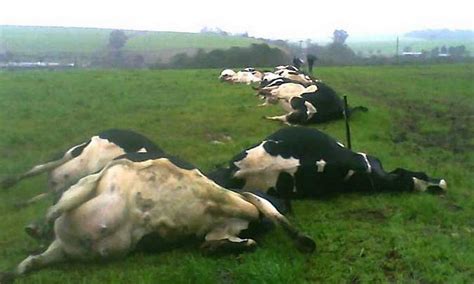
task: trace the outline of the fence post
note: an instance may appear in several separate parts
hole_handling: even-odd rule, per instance
[[[346,137],[348,149],[352,150],[351,149],[351,138],[349,122],[348,107],[347,97],[348,96],[344,95],[344,114],[346,130]]]

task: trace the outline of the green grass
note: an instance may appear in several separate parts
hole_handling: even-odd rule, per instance
[[[425,194],[349,194],[323,199],[294,201],[294,214],[289,218],[317,241],[318,249],[313,255],[299,254],[281,229],[258,238],[259,248],[253,253],[208,257],[202,255],[196,245],[189,245],[157,254],[136,253],[124,259],[105,263],[71,263],[52,266],[19,279],[19,283],[101,283],[108,282],[139,283],[172,282],[181,283],[296,283],[307,282],[342,283],[346,282],[465,283],[474,280],[474,203],[473,199],[474,141],[473,125],[474,101],[474,65],[426,65],[393,67],[350,67],[316,68],[317,75],[341,93],[348,95],[351,105],[365,105],[370,109],[368,113],[355,115],[351,122],[354,149],[378,156],[388,171],[400,166],[447,178],[450,192],[444,196]],[[37,71],[19,72],[0,72],[0,176],[18,173],[97,132],[111,127],[130,128],[145,134],[170,153],[178,155],[207,171],[281,127],[278,123],[262,120],[262,116],[284,113],[277,107],[257,108],[258,102],[248,86],[227,85],[217,82],[218,70],[198,70],[164,71],[71,70],[62,72]],[[12,268],[38,245],[23,232],[24,225],[45,213],[49,200],[25,209],[14,209],[13,204],[42,191],[47,179],[42,175],[23,182],[14,188],[0,193],[0,270]],[[344,142],[344,122],[338,121],[316,126]],[[213,144],[213,140],[220,140],[225,144]],[[230,142],[223,138],[227,135],[231,137]]]

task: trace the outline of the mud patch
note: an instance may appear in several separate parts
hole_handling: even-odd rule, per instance
[[[382,260],[381,267],[387,279],[390,283],[394,283],[397,282],[396,279],[396,272],[404,270],[405,268],[402,261],[402,257],[400,253],[395,249],[391,249],[385,254],[385,258]]]
[[[361,208],[363,209],[354,209],[343,212],[343,216],[347,218],[355,219],[359,221],[373,221],[381,223],[381,222],[385,222],[388,217],[386,212],[384,212],[384,210],[371,209],[367,209]]]
[[[401,114],[395,115],[396,127],[392,130],[391,137],[392,141],[396,143],[404,142],[409,140],[423,147],[438,147],[456,153],[462,153],[474,150],[474,108],[469,105],[465,105],[460,102],[454,102],[444,103],[444,108],[433,108],[430,104],[422,102],[393,101],[391,105],[404,110]],[[440,101],[435,104],[442,104]]]
[[[441,202],[446,209],[451,212],[456,212],[463,211],[464,209],[463,207],[459,205],[453,200],[449,198],[443,197],[444,198],[440,198]]]

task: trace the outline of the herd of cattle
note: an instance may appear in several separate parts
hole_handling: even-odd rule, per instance
[[[300,251],[313,252],[316,246],[312,238],[299,231],[284,217],[285,203],[280,200],[321,196],[328,193],[354,191],[444,191],[448,188],[445,180],[432,178],[421,172],[415,172],[400,168],[386,173],[377,157],[352,151],[328,135],[315,129],[297,126],[283,128],[235,155],[226,166],[204,173],[191,164],[167,153],[144,135],[129,130],[115,129],[106,130],[67,150],[60,159],[38,165],[20,175],[3,180],[2,187],[11,187],[23,179],[48,172],[48,190],[26,202],[30,203],[52,194],[55,202],[47,211],[45,230],[38,224],[28,225],[26,232],[33,237],[42,238],[52,235],[49,247],[41,254],[29,256],[19,264],[13,272],[3,274],[3,279],[14,277],[50,264],[72,259],[113,258],[125,255],[136,248],[143,239],[152,237],[153,242],[170,243],[193,237],[203,240],[202,249],[207,252],[249,250],[257,245],[254,240],[241,234],[252,235],[249,229],[265,222],[282,226]],[[289,113],[280,117],[271,117],[292,124],[302,124],[340,118],[343,106],[334,91],[326,85],[303,74],[291,66],[281,66],[273,73],[265,73],[250,69],[239,71],[224,70],[219,78],[228,82],[259,83],[258,92],[268,103],[280,103]]]
[[[277,66],[273,72],[264,72],[258,71],[253,68],[247,68],[237,72],[227,69],[222,71],[218,79],[230,83],[242,83],[249,84],[256,83],[260,85],[254,88],[258,94],[265,102],[259,106],[265,106],[271,104],[279,104],[287,113],[279,116],[266,117],[266,119],[280,121],[289,125],[301,125],[326,122],[333,120],[342,119],[346,114],[348,117],[355,111],[367,111],[367,108],[361,106],[345,109],[343,100],[339,97],[333,89],[324,83],[300,72],[295,66],[288,65],[286,66]]]

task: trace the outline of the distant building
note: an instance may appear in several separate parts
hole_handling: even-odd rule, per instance
[[[409,57],[420,57],[424,54],[422,52],[418,52],[406,51],[407,52],[402,52],[402,56]]]
[[[39,62],[8,62],[4,63],[0,62],[0,68],[15,69],[23,69],[42,68],[56,69],[59,68],[72,68],[76,67],[76,63],[67,63],[47,62],[43,62],[37,61]]]

